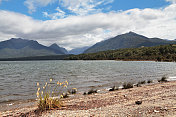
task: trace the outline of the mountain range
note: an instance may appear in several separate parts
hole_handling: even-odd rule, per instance
[[[84,51],[84,53],[93,53],[101,51],[112,50],[114,50],[124,48],[133,48],[144,47],[148,47],[160,45],[175,44],[176,42],[176,40],[170,41],[171,40],[166,40],[158,38],[150,38],[137,34],[133,32],[128,32],[130,33],[127,33],[120,35],[117,36],[98,43],[97,43],[91,47]]]
[[[56,44],[52,44],[52,45],[48,47],[38,43],[38,42],[33,40],[29,40],[18,38],[10,38],[12,39],[0,42],[0,58],[10,58],[23,57],[34,56],[38,56],[55,55],[61,55],[66,54],[68,53],[66,49],[60,47]]]
[[[33,40],[29,40],[18,38],[12,38],[9,40],[4,41],[0,42],[0,58],[9,58],[28,57],[41,56],[56,55],[75,54],[75,55],[85,53],[93,53],[101,51],[112,50],[124,48],[131,48],[148,47],[160,45],[175,44],[176,44],[176,40],[171,41],[158,38],[150,38],[137,34],[133,32],[129,32],[121,35],[119,35],[113,38],[108,39],[104,41],[102,41],[90,47],[87,46],[85,47],[73,49],[68,52],[66,49],[59,46],[55,43],[48,47],[38,43],[38,42]]]

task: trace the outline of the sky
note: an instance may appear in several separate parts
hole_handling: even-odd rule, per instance
[[[132,31],[139,34],[149,37],[155,37],[172,40],[176,38],[176,0],[0,0],[0,42],[12,38],[21,38],[33,40],[36,40],[40,43],[48,46],[56,42],[59,46],[64,47],[69,50],[76,48],[87,46],[90,46],[96,43],[115,36]]]

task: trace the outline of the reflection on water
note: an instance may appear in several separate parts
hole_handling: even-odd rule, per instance
[[[70,84],[69,85],[70,89],[74,87],[81,91],[87,90],[92,87],[103,88],[109,87],[115,84],[120,84],[127,81],[133,82],[137,82],[143,80],[149,80],[147,79],[155,80],[160,78],[164,75],[171,76],[176,76],[176,63],[160,62],[138,62],[132,61],[134,62],[120,61],[20,61],[16,62],[0,62],[0,103],[5,102],[16,100],[21,100],[34,99],[37,87],[36,86],[36,82],[43,84],[51,78],[53,78],[53,82],[62,81],[68,80]]]

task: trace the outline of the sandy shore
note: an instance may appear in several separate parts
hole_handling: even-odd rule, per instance
[[[48,117],[82,117],[95,117],[99,116],[104,117],[108,117],[112,116],[119,117],[176,117],[176,81],[172,81],[170,82],[162,83],[146,85],[141,87],[137,87],[129,89],[125,89],[111,92],[103,93],[99,93],[91,95],[76,95],[75,97],[66,99],[64,101],[65,105],[62,109],[46,111],[46,112],[39,113],[36,111],[37,107],[37,106],[28,107],[4,112],[1,112],[0,116],[25,116],[30,117],[34,116],[39,117],[37,116]],[[142,104],[139,105],[135,104],[135,101],[142,101]]]

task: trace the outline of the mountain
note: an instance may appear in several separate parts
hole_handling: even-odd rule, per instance
[[[176,43],[176,41],[170,41],[157,38],[148,38],[144,36],[137,34],[133,32],[129,32],[129,33],[124,34],[116,36],[116,37],[110,39],[97,43],[91,47],[87,49],[87,50],[83,52],[86,53],[93,53],[101,51],[112,50],[124,48],[136,48],[141,47],[145,46],[143,47],[148,47],[160,45],[172,44]]]
[[[60,53],[57,49],[57,51],[54,49],[40,44],[36,41],[32,40],[27,40],[19,38],[12,38],[12,39],[0,42],[0,56],[1,54],[0,58],[8,58],[23,57],[36,56],[40,56],[53,55],[64,54],[61,50]]]
[[[51,48],[57,53],[60,54],[60,53],[64,54],[68,54],[68,51],[64,48],[60,47],[55,43],[50,46],[48,47]]]
[[[69,51],[69,54],[73,54],[76,55],[81,54],[90,47],[88,46],[87,46],[80,48],[76,48]]]

